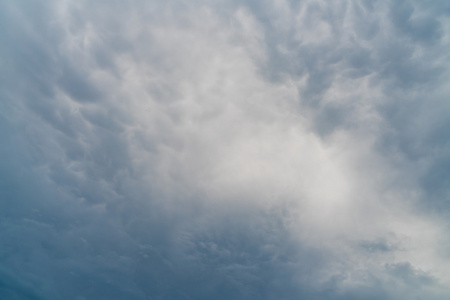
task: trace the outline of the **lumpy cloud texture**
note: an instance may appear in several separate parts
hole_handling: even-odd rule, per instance
[[[286,0],[266,1],[159,1],[5,1],[0,2],[0,299],[187,299],[231,299],[392,300],[415,299],[442,300],[450,298],[450,143],[450,4],[444,1],[291,1]]]

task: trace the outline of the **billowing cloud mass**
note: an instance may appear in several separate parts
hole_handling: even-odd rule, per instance
[[[318,0],[234,1],[140,1],[0,1],[0,299],[250,299],[393,300],[414,299],[441,300],[450,298],[450,70],[450,4],[445,1],[322,1]]]

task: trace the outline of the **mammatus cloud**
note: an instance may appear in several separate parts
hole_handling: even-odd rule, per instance
[[[416,1],[336,1],[221,1],[217,2],[133,1],[126,3],[74,1],[36,3],[29,1],[5,1],[0,8],[1,67],[0,110],[1,161],[0,206],[0,298],[18,299],[447,299],[450,279],[447,166],[450,162],[448,141],[448,101],[449,6],[443,3]]]

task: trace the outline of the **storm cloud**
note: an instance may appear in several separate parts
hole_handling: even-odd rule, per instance
[[[323,300],[360,299],[447,299],[450,295],[450,241],[449,237],[450,195],[450,105],[449,98],[450,5],[442,1],[201,1],[6,1],[0,5],[0,299],[319,299]]]

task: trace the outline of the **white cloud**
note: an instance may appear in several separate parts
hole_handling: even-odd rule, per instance
[[[301,295],[337,299],[379,295],[391,300],[417,294],[428,299],[442,299],[450,280],[445,218],[421,209],[431,191],[420,184],[438,159],[446,160],[446,151],[435,154],[441,142],[427,142],[426,136],[437,131],[439,120],[445,120],[445,74],[438,69],[448,45],[444,20],[432,21],[432,11],[405,19],[405,6],[373,5],[343,1],[337,4],[311,1],[295,5],[287,1],[235,4],[134,2],[130,4],[68,2],[39,7],[49,18],[41,20],[19,4],[7,3],[7,19],[19,33],[17,37],[9,37],[13,76],[24,88],[4,86],[5,130],[0,133],[10,144],[4,154],[12,160],[6,169],[13,177],[3,188],[8,199],[23,199],[6,212],[0,235],[9,240],[0,253],[7,258],[5,277],[8,293],[35,290],[36,295],[53,299],[70,295],[88,298],[104,296],[110,284],[115,285],[116,297],[212,298],[222,289],[224,298],[247,298],[295,298]],[[416,100],[429,94],[436,108]],[[430,41],[417,27],[421,26],[435,37]],[[36,51],[13,49],[27,43]],[[11,283],[15,275],[27,284]],[[421,152],[418,162],[409,152]],[[88,289],[89,281],[96,282],[96,288]],[[18,247],[24,250],[16,253],[8,247]],[[19,191],[28,182],[28,190]],[[416,74],[422,71],[431,77]]]

